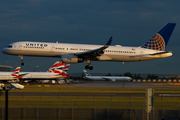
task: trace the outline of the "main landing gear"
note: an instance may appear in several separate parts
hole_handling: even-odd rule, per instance
[[[19,55],[18,57],[22,58],[21,59],[21,63],[22,61],[21,66],[24,66],[23,57],[24,56]]]
[[[86,69],[93,70],[93,66],[86,65],[85,68]]]
[[[90,60],[86,60],[86,63],[89,64],[85,66],[85,69],[93,70],[93,66],[90,66],[91,62]]]

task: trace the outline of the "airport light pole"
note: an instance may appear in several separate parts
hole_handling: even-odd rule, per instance
[[[37,68],[40,66],[35,66],[34,69],[34,73],[36,71],[36,67]]]
[[[5,104],[5,120],[8,120],[8,90],[6,88],[5,93],[6,93],[5,97],[6,95],[5,99],[6,103]]]
[[[12,83],[11,82],[10,87],[4,87],[3,85],[2,90],[6,91],[5,92],[5,120],[8,120],[8,91],[12,89],[23,89],[24,87],[24,86],[17,83]]]
[[[3,87],[3,89],[5,92],[5,120],[8,120],[8,91],[11,89],[8,87]]]

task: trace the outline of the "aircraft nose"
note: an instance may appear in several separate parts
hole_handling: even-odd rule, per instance
[[[4,47],[2,51],[4,54],[6,50]]]
[[[2,52],[5,54],[8,54],[8,49],[7,48],[3,48]]]
[[[132,82],[133,80],[131,77],[129,81]]]

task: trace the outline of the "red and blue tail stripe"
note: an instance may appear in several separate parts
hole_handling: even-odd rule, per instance
[[[19,75],[20,67],[17,67],[13,72],[11,75],[19,78],[20,76]]]
[[[59,65],[59,61],[56,62],[51,66],[47,72],[53,72],[54,69]]]

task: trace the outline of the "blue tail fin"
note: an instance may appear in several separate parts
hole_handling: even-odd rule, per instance
[[[157,33],[148,41],[142,46],[141,47],[143,48],[157,50],[164,51],[166,46],[173,31],[176,24],[177,23],[169,23],[166,25]]]

